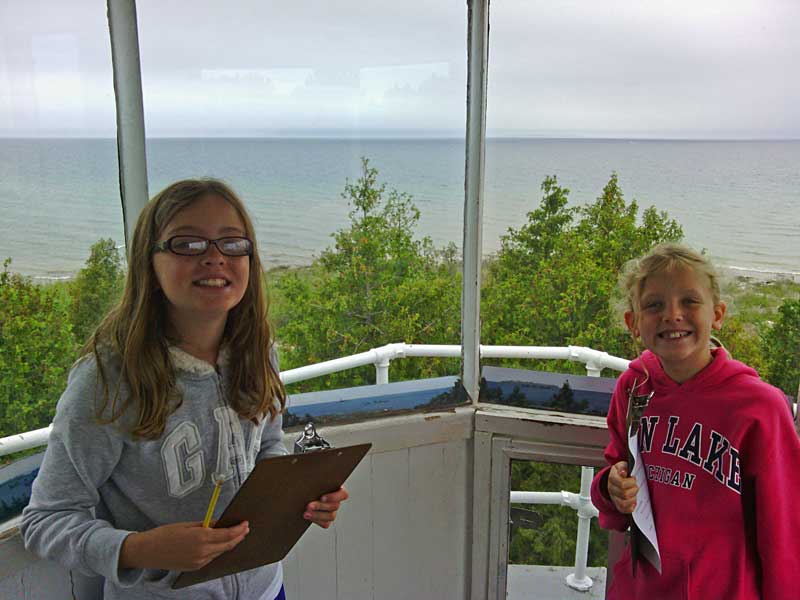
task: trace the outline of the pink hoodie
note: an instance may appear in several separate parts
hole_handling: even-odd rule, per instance
[[[724,350],[715,350],[712,363],[694,377],[680,385],[666,376],[656,356],[647,350],[619,377],[607,418],[610,440],[604,455],[610,465],[627,459],[625,423],[628,393],[634,379],[645,384],[637,389],[637,396],[655,391],[640,422],[639,439],[655,521],[662,562],[662,575],[643,559],[632,577],[629,548],[614,569],[608,600],[784,600],[800,598],[800,509],[795,505],[800,498],[800,444],[784,394],[759,379],[754,370],[728,357]],[[595,476],[591,499],[600,512],[599,521],[603,528],[625,530],[630,518],[618,512],[606,494],[609,466]]]

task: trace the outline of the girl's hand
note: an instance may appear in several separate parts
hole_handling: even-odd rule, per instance
[[[342,486],[336,491],[323,495],[319,500],[309,503],[306,508],[303,517],[315,523],[319,526],[326,529],[330,527],[334,520],[341,503],[350,498],[348,493]]]
[[[150,568],[166,570],[193,571],[202,567],[221,554],[232,549],[242,541],[249,531],[249,524],[245,521],[232,527],[218,529],[204,528],[201,522],[189,522],[170,524],[142,532],[133,533],[124,540],[120,553],[119,568]]]
[[[608,478],[608,493],[610,498],[619,512],[625,514],[631,514],[634,510],[636,506],[636,497],[639,488],[634,477],[628,477],[627,472],[627,464],[624,460],[612,465]]]

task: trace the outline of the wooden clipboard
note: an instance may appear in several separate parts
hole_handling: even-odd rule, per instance
[[[306,505],[326,493],[338,490],[372,446],[368,443],[359,445],[268,458],[259,462],[226,508],[214,527],[219,528],[233,526],[245,520],[249,522],[250,533],[235,548],[221,555],[197,571],[181,572],[171,587],[177,589],[276,562],[284,558],[311,524],[302,516]]]

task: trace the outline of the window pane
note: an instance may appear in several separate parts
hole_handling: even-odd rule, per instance
[[[458,344],[460,336],[460,285],[456,251],[440,252],[447,243],[460,244],[462,233],[466,67],[466,6],[462,3],[337,2],[271,3],[250,1],[231,4],[142,1],[138,3],[150,184],[152,194],[176,179],[209,175],[227,180],[244,199],[255,220],[260,251],[269,272],[283,370],[352,354],[393,342]],[[406,359],[391,362],[390,380],[459,373],[457,361]],[[301,386],[305,390],[375,382],[375,368],[369,366]],[[366,178],[374,191],[386,185],[378,205],[356,209],[355,189],[345,188]],[[192,27],[185,27],[187,11],[192,14]]]
[[[564,593],[564,580],[576,571],[576,551],[579,523],[578,513],[574,507],[565,505],[564,492],[573,497],[569,501],[580,503],[582,466],[566,464],[518,460],[511,460],[510,489],[514,500],[509,507],[509,530],[507,588],[509,597],[526,597],[533,590],[544,597],[556,597]],[[581,559],[588,568],[584,574],[592,579],[592,591],[603,590],[605,586],[609,536],[607,531],[600,529],[596,518],[591,518],[589,544],[582,550]],[[535,492],[532,494],[513,494],[516,492]]]
[[[734,318],[721,335],[737,356],[755,364],[769,359],[755,352],[756,329],[768,326],[783,298],[798,298],[800,254],[795,232],[800,230],[800,109],[800,82],[788,76],[800,47],[796,30],[800,9],[795,3],[775,2],[681,2],[667,6],[613,1],[589,5],[582,3],[510,2],[492,6],[486,167],[485,252],[494,252],[483,302],[483,343],[590,346],[629,358],[637,352],[612,306],[617,276],[623,264],[659,240],[679,238],[699,250],[706,249],[714,262],[723,268],[723,294]],[[666,219],[654,212],[644,226],[645,208],[667,211]],[[554,368],[582,371],[581,364],[565,363]],[[510,226],[514,231],[504,244],[501,239]],[[757,284],[766,278],[780,285]],[[755,305],[767,307],[761,312],[749,310]]]
[[[0,437],[44,427],[52,420],[55,404],[65,386],[67,374],[82,344],[119,291],[124,241],[118,180],[114,96],[105,3],[81,1],[72,2],[11,0],[0,3],[0,260],[7,261],[0,274]]]

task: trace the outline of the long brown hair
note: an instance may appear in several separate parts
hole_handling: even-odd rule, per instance
[[[80,353],[82,357],[94,353],[104,391],[97,412],[101,421],[107,423],[115,421],[132,408],[134,421],[131,432],[134,437],[153,439],[163,435],[167,418],[181,403],[169,350],[170,342],[165,297],[158,285],[152,261],[153,248],[164,229],[176,214],[200,199],[209,196],[220,196],[235,209],[244,223],[245,235],[253,241],[248,283],[242,299],[228,314],[222,341],[231,356],[228,392],[232,406],[241,417],[248,419],[274,418],[285,408],[286,392],[269,357],[273,339],[268,317],[268,300],[262,284],[263,274],[252,222],[241,201],[229,186],[216,179],[190,179],[172,183],[150,200],[139,216],[131,244],[126,284],[120,303],[105,317]],[[112,390],[104,364],[110,352],[120,358],[120,376]],[[120,394],[123,383],[128,389],[128,394]]]

